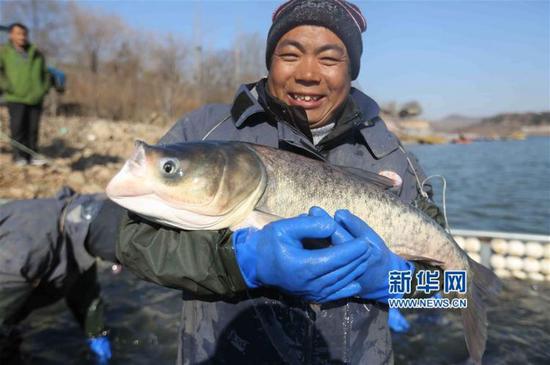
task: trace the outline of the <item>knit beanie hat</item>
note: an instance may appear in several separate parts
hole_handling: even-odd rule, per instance
[[[266,61],[267,69],[270,69],[272,55],[279,40],[285,33],[298,26],[305,25],[312,25],[325,27],[332,31],[342,40],[346,47],[350,59],[350,63],[352,80],[356,79],[359,73],[360,65],[360,59],[362,52],[362,42],[361,33],[366,30],[366,20],[357,6],[344,0],[290,0],[281,5],[274,13],[272,19],[272,25],[268,33],[266,51]]]

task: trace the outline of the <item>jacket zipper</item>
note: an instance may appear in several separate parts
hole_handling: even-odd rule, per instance
[[[324,142],[322,142],[317,145],[319,150],[322,151],[326,150],[326,147],[333,145],[336,142],[342,139],[342,137],[346,135],[349,131],[352,128],[350,128],[334,138],[332,138]],[[357,112],[351,117],[342,123],[346,124],[351,122],[358,118],[361,114],[360,112]],[[355,127],[359,124],[355,122],[353,123],[353,127]]]

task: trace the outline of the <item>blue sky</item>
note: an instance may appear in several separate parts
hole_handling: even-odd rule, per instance
[[[502,112],[550,110],[550,1],[379,1],[355,1],[366,16],[369,27],[363,36],[364,46],[361,71],[358,81],[360,87],[381,104],[393,100],[399,103],[415,100],[420,101],[424,109],[424,117],[439,118],[452,113],[458,113],[471,116],[484,116]],[[190,40],[198,34],[194,27],[199,25],[202,42],[212,48],[228,48],[239,32],[259,33],[264,39],[271,23],[271,14],[281,1],[95,1],[80,1],[80,3],[119,16],[131,26],[153,32],[170,33]]]

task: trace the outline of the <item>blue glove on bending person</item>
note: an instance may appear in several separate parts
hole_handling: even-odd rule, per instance
[[[388,323],[389,326],[392,331],[398,333],[406,333],[410,330],[410,325],[406,318],[401,313],[397,308],[389,308]],[[438,311],[426,313],[423,317],[428,319],[430,321],[436,320],[432,323],[436,323],[438,318]],[[438,292],[432,297],[436,299],[441,299],[442,297],[441,293]]]
[[[355,279],[363,274],[367,268],[367,252],[369,247],[364,241],[356,240],[342,244],[334,236],[338,228],[335,220],[328,215],[322,216],[305,215],[273,222],[260,229],[245,228],[235,231],[232,238],[238,264],[248,288],[256,288],[260,286],[272,286],[290,294],[301,297],[309,301],[321,303],[359,295],[363,288]],[[303,239],[331,239],[333,243],[331,247],[312,250],[305,249],[302,244]]]
[[[87,340],[90,350],[96,355],[98,364],[107,364],[109,359],[112,357],[111,349],[109,340],[107,336],[97,336],[99,337],[90,338]]]
[[[409,323],[407,320],[400,312],[397,308],[389,308],[388,320],[388,324],[390,328],[393,332],[400,333],[405,333],[409,331],[410,327]]]

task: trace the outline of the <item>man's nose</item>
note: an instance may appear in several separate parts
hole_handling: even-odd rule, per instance
[[[304,57],[300,61],[296,70],[295,76],[296,82],[309,83],[318,83],[321,81],[319,65],[315,57]]]

